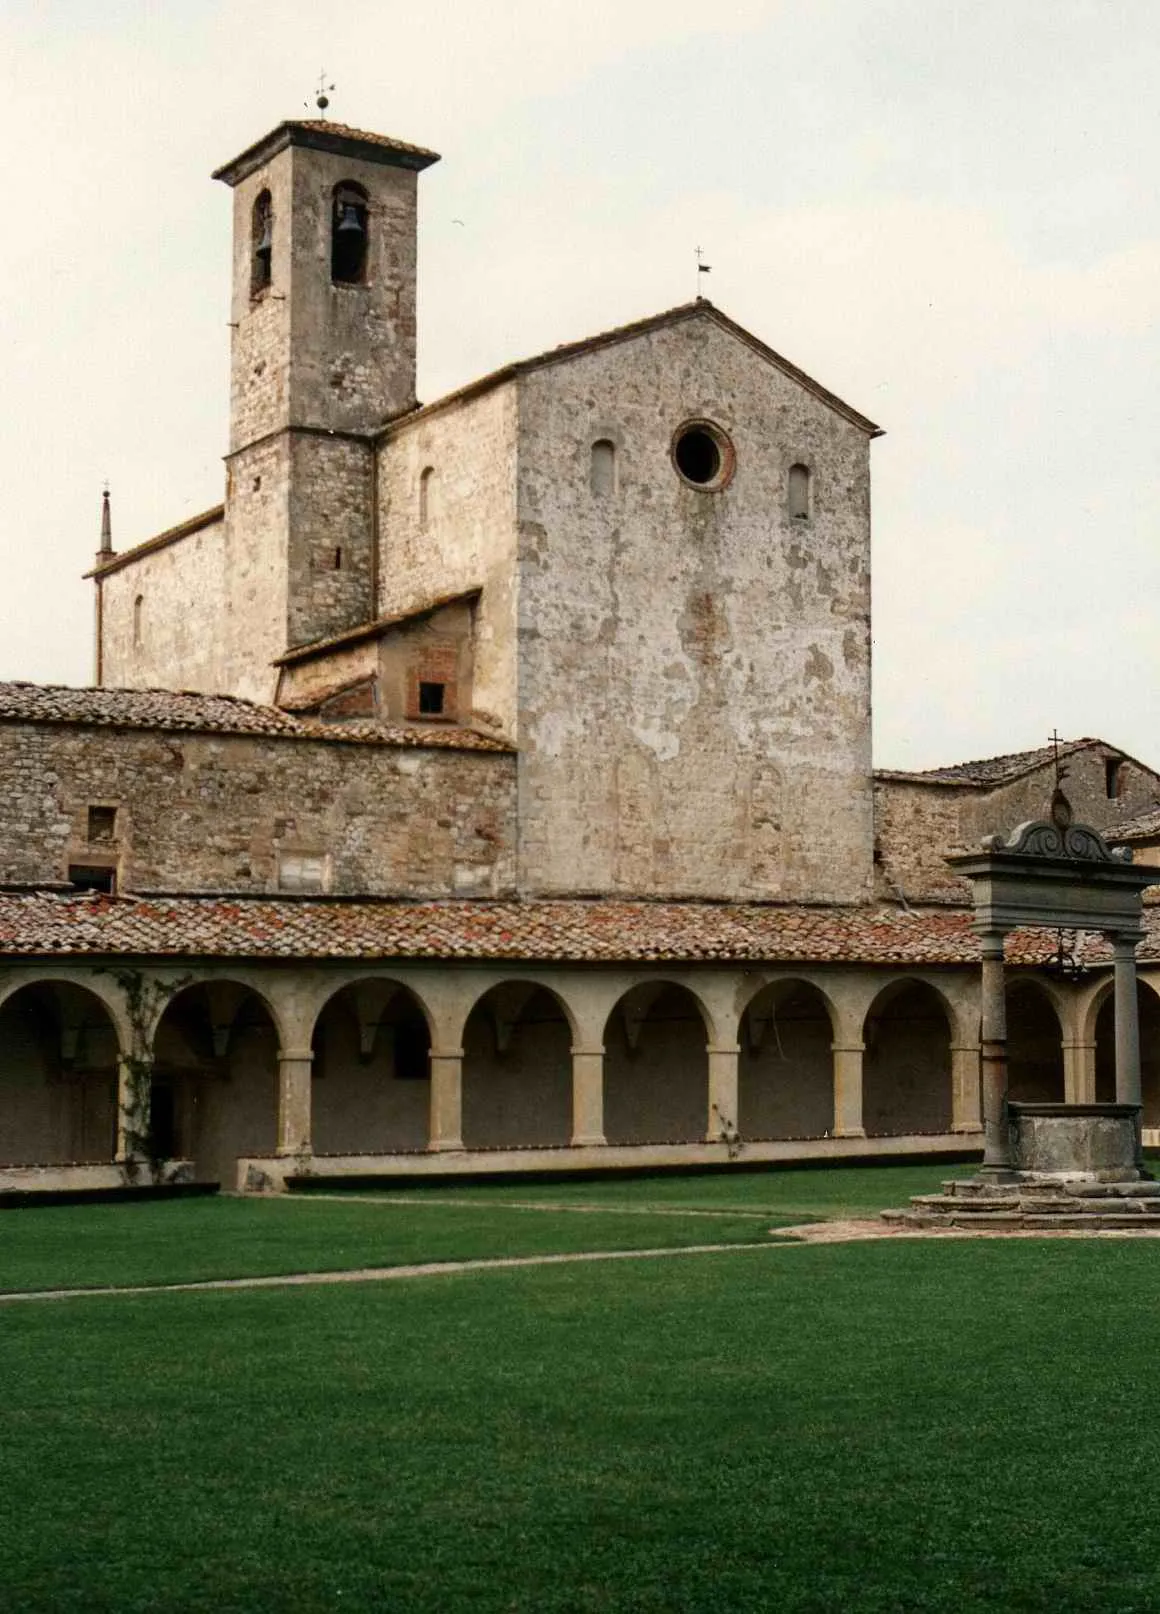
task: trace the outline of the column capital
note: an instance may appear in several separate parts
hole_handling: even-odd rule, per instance
[[[722,1054],[725,1055],[739,1055],[740,1051],[740,1043],[706,1044],[706,1053],[710,1055]]]
[[[314,1056],[313,1047],[297,1048],[280,1048],[278,1052],[278,1058],[280,1062],[293,1061],[312,1061]]]
[[[989,928],[976,928],[976,933],[979,939],[981,954],[984,959],[1000,960],[1004,959],[1004,950],[1005,938],[1008,933],[1007,929]]]
[[[431,1060],[462,1060],[464,1056],[464,1051],[462,1047],[456,1048],[433,1048],[429,1051]]]
[[[1134,958],[1138,945],[1144,938],[1144,932],[1139,929],[1128,930],[1104,931],[1104,936],[1112,945],[1113,953],[1116,958]]]
[[[863,1040],[835,1040],[830,1044],[832,1053],[864,1053],[866,1045]]]

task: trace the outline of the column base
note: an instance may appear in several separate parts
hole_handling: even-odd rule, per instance
[[[857,1139],[867,1137],[867,1131],[862,1127],[835,1127],[832,1131],[830,1135],[835,1138],[853,1138]]]
[[[953,1123],[950,1131],[955,1134],[982,1136],[984,1129],[980,1122],[965,1121]]]
[[[431,1141],[427,1146],[427,1153],[443,1153],[464,1152],[464,1145],[461,1139],[441,1139]]]
[[[571,1147],[575,1148],[586,1147],[607,1147],[607,1141],[606,1136],[599,1134],[591,1135],[576,1135],[571,1140]]]

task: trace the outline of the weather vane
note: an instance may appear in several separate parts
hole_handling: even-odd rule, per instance
[[[333,91],[336,87],[334,83],[326,83],[325,69],[320,70],[319,79],[315,94],[314,104],[324,121],[329,103],[328,91]],[[310,103],[306,102],[302,104],[309,109]]]
[[[701,300],[701,285],[700,276],[711,272],[711,266],[703,261],[703,251],[698,245],[695,249],[695,255],[697,262],[697,290],[696,292],[697,300]]]

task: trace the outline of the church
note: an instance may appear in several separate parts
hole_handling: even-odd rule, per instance
[[[1042,813],[1062,772],[1078,817],[1160,865],[1160,774],[1098,738],[911,774],[874,769],[871,751],[870,460],[878,425],[704,299],[520,360],[430,403],[415,397],[418,176],[439,158],[424,148],[320,119],[284,122],[214,174],[233,191],[231,374],[224,499],[204,514],[118,552],[107,495],[93,570],[95,665],[91,689],[0,684],[0,1192],[194,1181],[269,1193],[303,1178],[412,1177],[968,1153],[980,1146],[978,959],[967,890],[945,855]],[[1012,1097],[1074,1102],[1112,1096],[1111,947],[1103,936],[1014,932],[1007,941]],[[1160,922],[1139,947],[1145,1138],[1160,1142]]]

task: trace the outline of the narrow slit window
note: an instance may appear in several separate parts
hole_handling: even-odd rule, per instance
[[[792,519],[803,520],[808,519],[810,512],[811,474],[809,468],[803,464],[795,464],[789,471],[788,504],[789,514]]]
[[[341,546],[336,546],[333,555],[333,570],[337,572],[342,570],[343,562],[343,551]]]
[[[590,476],[590,487],[593,494],[598,497],[610,497],[616,492],[616,448],[611,440],[601,439],[593,443],[591,451]]]
[[[445,683],[421,680],[419,684],[419,713],[423,716],[440,716],[444,714],[445,706]]]
[[[132,628],[133,644],[136,649],[142,645],[143,625],[143,595],[139,594],[134,599],[133,607]]]
[[[419,480],[418,518],[420,527],[425,528],[431,520],[434,512],[434,467],[428,466],[422,470]]]
[[[346,181],[335,188],[333,193],[331,255],[332,281],[337,284],[364,284],[366,280],[368,245],[368,214],[367,195],[361,186]]]
[[[1110,800],[1118,799],[1123,795],[1124,776],[1122,759],[1116,758],[1105,758],[1105,785],[1106,797]]]
[[[273,219],[271,192],[263,189],[255,200],[252,215],[251,297],[256,297],[271,285],[272,275]]]

